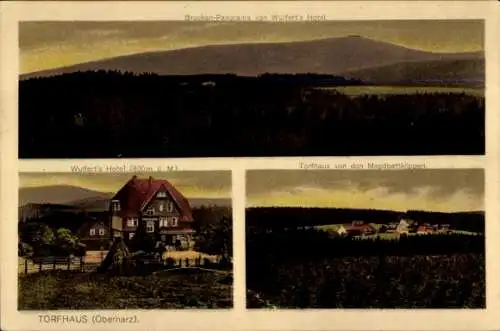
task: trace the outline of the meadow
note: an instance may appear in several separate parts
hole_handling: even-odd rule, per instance
[[[476,87],[432,86],[393,86],[371,85],[361,85],[359,86],[326,87],[321,87],[317,89],[328,91],[336,91],[351,97],[357,97],[365,95],[381,96],[388,95],[412,95],[436,93],[445,94],[464,94],[479,97],[484,97],[485,91],[483,87]]]
[[[93,273],[84,273],[60,270],[45,272],[41,272],[19,277],[18,290],[18,310],[25,310],[92,309],[159,309],[205,308],[232,308],[232,273],[192,268],[172,270],[154,275],[128,277],[120,276],[110,277],[106,275]]]

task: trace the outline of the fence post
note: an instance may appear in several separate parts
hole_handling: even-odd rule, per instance
[[[71,262],[71,258],[72,257],[68,256],[68,261],[67,270],[70,270]]]
[[[83,272],[84,271],[83,256],[80,256],[80,272]]]
[[[53,256],[53,270],[56,270],[56,256]]]
[[[42,270],[42,259],[40,259],[39,266],[39,272],[43,271]]]
[[[26,259],[24,260],[25,264],[25,268],[24,266],[26,276],[28,273],[28,260]]]

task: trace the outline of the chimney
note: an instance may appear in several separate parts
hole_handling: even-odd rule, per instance
[[[133,175],[129,182],[130,185],[135,187],[135,184],[137,183],[135,183],[137,179],[137,176],[135,175]]]
[[[148,183],[150,188],[152,185],[153,180],[152,176],[149,176]]]

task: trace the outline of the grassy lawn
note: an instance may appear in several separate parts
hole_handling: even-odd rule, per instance
[[[424,93],[465,93],[471,95],[482,97],[484,96],[484,88],[468,87],[453,87],[431,86],[370,86],[350,86],[322,88],[320,89],[335,90],[339,92],[350,96],[373,95],[386,95],[393,94],[398,95]]]
[[[99,274],[64,271],[42,272],[19,277],[18,292],[18,310],[92,309],[159,309],[206,308],[232,308],[232,274],[194,269],[181,269],[158,275],[123,277],[111,277]]]
[[[327,232],[337,232],[340,226],[340,224],[328,224],[324,225],[321,225],[313,227],[317,230],[319,230]]]

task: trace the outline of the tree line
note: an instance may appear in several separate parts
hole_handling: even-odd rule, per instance
[[[422,211],[414,211],[400,212],[388,210],[360,209],[326,208],[284,207],[257,207],[257,208],[246,208],[246,218],[247,226],[257,229],[264,229],[269,228],[276,229],[288,227],[307,226],[311,226],[327,224],[335,224],[350,223],[354,220],[359,220],[369,223],[383,224],[398,223],[401,218],[408,218],[413,220],[420,224],[426,223],[435,224],[448,224],[453,229],[473,232],[484,233],[485,222],[483,212],[467,212],[445,213]]]
[[[138,75],[114,72],[81,72],[50,77],[22,80],[19,84],[19,154],[21,158],[186,157],[273,156],[396,155],[417,155],[484,154],[485,98],[461,93],[433,93],[402,95],[364,95],[353,97],[328,89],[317,89],[318,85],[341,86],[362,84],[337,77],[280,75],[265,75],[258,77],[240,77],[232,75],[162,76],[151,74]]]
[[[18,223],[18,255],[23,256],[54,256],[85,255],[86,247],[76,231],[90,218],[82,217],[83,214],[58,212],[52,215],[46,215],[40,218],[31,218]],[[195,240],[195,249],[204,253],[224,256],[228,258],[232,256],[232,211],[231,207],[213,206],[201,206],[192,210],[195,221],[194,227],[196,231]],[[147,252],[154,252],[160,248],[156,246],[155,238],[139,233],[134,238],[131,249],[135,251],[141,250]],[[101,216],[103,221],[109,221],[109,215],[104,211]]]

